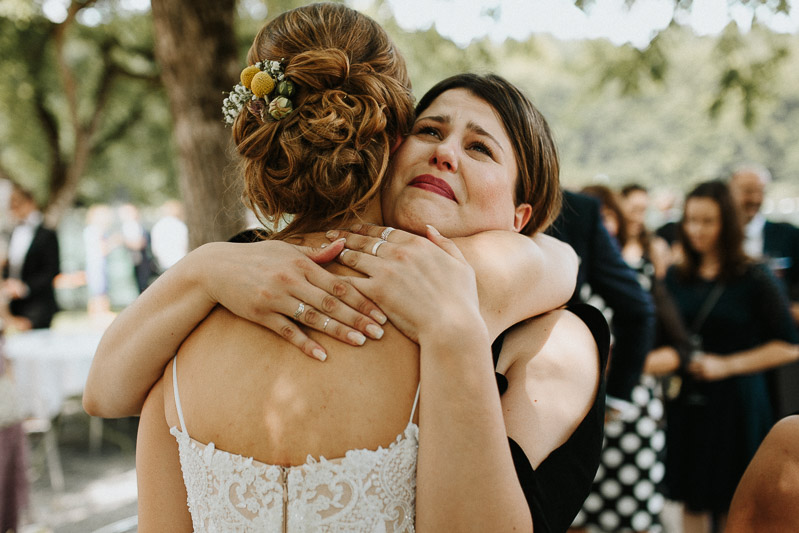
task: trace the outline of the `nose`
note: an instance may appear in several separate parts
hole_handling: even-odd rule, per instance
[[[451,172],[456,172],[458,168],[457,155],[457,151],[451,142],[444,141],[436,144],[435,146],[429,162],[439,170]]]

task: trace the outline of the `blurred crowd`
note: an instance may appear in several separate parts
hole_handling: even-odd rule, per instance
[[[171,200],[153,212],[152,223],[147,225],[136,205],[125,203],[114,206],[99,204],[71,213],[72,219],[85,213],[85,219],[77,224],[63,224],[58,228],[49,228],[32,192],[16,183],[0,180],[0,202],[4,206],[0,218],[0,263],[4,267],[0,291],[0,531],[17,531],[29,499],[28,433],[49,431],[49,420],[41,428],[28,420],[30,413],[23,412],[13,378],[13,361],[9,360],[4,347],[6,335],[49,330],[59,309],[87,314],[92,324],[102,327],[113,318],[112,309],[130,302],[160,274],[188,253],[188,230],[183,220],[181,204]],[[119,281],[132,288],[127,300],[112,302],[111,294]],[[111,256],[128,272],[122,278],[111,275]]]
[[[575,520],[572,531],[664,531],[662,516],[667,499],[680,503],[684,533],[725,531],[731,500],[747,467],[776,420],[799,412],[799,336],[799,229],[787,223],[768,221],[761,211],[771,177],[768,170],[756,164],[739,167],[726,179],[698,184],[685,196],[679,216],[653,227],[647,223],[653,217],[648,189],[634,182],[617,189],[596,184],[566,195],[563,218],[576,218],[584,232],[592,223],[588,202],[593,201],[598,228],[586,246],[572,243],[587,271],[578,282],[578,297],[605,310],[615,336],[609,365],[607,413],[602,461],[589,497]],[[746,508],[744,500],[755,493],[770,494],[792,487],[772,501],[785,520],[785,507],[797,508],[799,451],[795,445],[780,459],[783,472],[795,472],[790,480],[773,478],[754,492],[746,486],[736,501],[737,509]],[[574,235],[560,235],[570,243]],[[748,481],[765,477],[748,475]]]

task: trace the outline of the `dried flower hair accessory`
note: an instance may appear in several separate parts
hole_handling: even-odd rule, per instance
[[[239,84],[235,85],[233,89],[223,101],[222,109],[225,123],[231,126],[246,104],[249,111],[265,122],[269,116],[274,120],[280,120],[292,112],[293,106],[291,99],[296,91],[294,84],[285,78],[282,66],[279,61],[262,61],[249,66],[242,70]]]

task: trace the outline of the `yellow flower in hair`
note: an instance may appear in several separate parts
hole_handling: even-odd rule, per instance
[[[275,82],[271,76],[265,72],[258,72],[252,79],[250,88],[254,95],[259,98],[262,98],[271,93],[275,86]]]
[[[253,65],[251,65],[242,70],[240,77],[241,84],[245,87],[249,89],[251,85],[251,81],[256,74],[260,72],[259,68]]]

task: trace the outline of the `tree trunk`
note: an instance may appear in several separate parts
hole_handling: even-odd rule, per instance
[[[239,67],[233,24],[235,11],[235,0],[152,0],[152,10],[155,32],[155,52],[162,71],[161,76],[169,97],[179,161],[180,187],[184,203],[191,249],[207,242],[227,239],[244,227],[244,209],[241,199],[241,183],[231,158],[230,132],[224,126],[221,113],[222,92],[231,90],[237,80]]]

